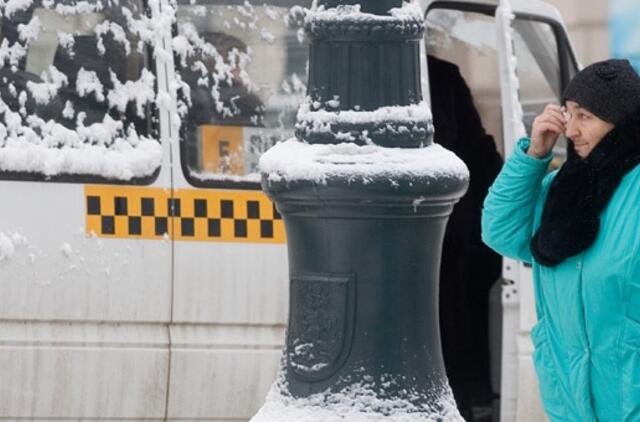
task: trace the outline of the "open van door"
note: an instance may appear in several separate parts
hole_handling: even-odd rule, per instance
[[[542,2],[529,2],[503,0],[496,11],[496,21],[498,45],[505,158],[511,154],[517,140],[523,136],[530,136],[532,122],[548,103],[559,103],[565,87],[576,72],[577,64],[569,44],[567,35],[558,12],[552,7]],[[531,330],[537,319],[534,297],[531,266],[522,262],[503,257],[502,317],[501,421],[536,422],[546,420],[538,394],[538,384],[532,358],[533,346],[530,336]],[[560,167],[566,156],[566,140],[562,136],[554,150],[554,157],[549,170]]]
[[[426,47],[429,76],[432,84],[429,88],[435,127],[435,141],[441,143],[450,122],[455,125],[458,119],[449,119],[438,127],[438,105],[433,102],[434,93],[442,90],[433,74],[434,58],[454,64],[470,90],[475,108],[486,133],[492,137],[498,152],[504,157],[510,156],[518,137],[529,134],[532,121],[548,103],[560,101],[562,91],[576,70],[576,65],[560,15],[555,8],[541,1],[514,0],[501,6],[498,0],[466,0],[462,1],[426,1]],[[479,264],[468,277],[468,285],[460,290],[460,301],[454,314],[458,315],[468,307],[482,301],[489,302],[487,315],[474,314],[483,323],[489,319],[489,343],[492,393],[501,400],[493,409],[494,421],[499,412],[501,421],[542,421],[545,417],[538,396],[537,379],[533,365],[530,332],[536,320],[531,271],[530,266],[503,257],[502,274],[491,281],[496,283],[487,296],[477,296],[463,303],[463,295],[473,291],[471,286],[483,282],[485,275]],[[486,176],[493,161],[470,163],[471,180]],[[561,139],[554,151],[553,168],[562,164],[565,155],[566,140]],[[484,353],[485,343],[475,337],[473,354]],[[472,326],[458,325],[470,336],[475,335]],[[441,296],[449,288],[446,278],[441,280]],[[486,139],[476,138],[474,142],[483,142],[485,150],[491,147]],[[447,343],[446,334],[443,330],[443,346]],[[454,355],[461,352],[450,346]],[[482,262],[477,256],[470,262]]]
[[[516,420],[519,389],[519,359],[518,336],[522,333],[522,340],[526,343],[526,331],[520,332],[520,298],[519,291],[532,285],[531,270],[523,263],[507,257],[503,257],[502,302],[502,351],[500,393],[501,393],[500,412],[502,421]],[[503,132],[505,141],[504,155],[506,159],[513,151],[515,140],[527,135],[522,119],[523,111],[519,96],[519,82],[517,76],[517,61],[514,53],[512,20],[514,16],[509,1],[501,1],[500,5],[496,10],[496,29],[500,76]],[[529,380],[536,381],[535,375]]]

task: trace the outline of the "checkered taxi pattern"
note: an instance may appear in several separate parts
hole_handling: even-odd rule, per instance
[[[283,221],[273,205],[263,193],[258,191],[209,190],[187,189],[174,190],[172,195],[170,189],[129,187],[94,185],[85,185],[86,217],[86,231],[101,237],[118,238],[161,239],[167,237],[177,240],[267,243],[282,243],[286,241]]]

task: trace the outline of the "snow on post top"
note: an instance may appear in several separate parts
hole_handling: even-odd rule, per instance
[[[297,114],[296,135],[301,140],[312,143],[330,143],[353,142],[361,145],[374,144],[390,147],[413,147],[430,144],[433,131],[431,111],[427,103],[423,101],[417,104],[384,106],[371,110],[362,110],[356,105],[356,109],[344,110],[339,110],[339,98],[328,101],[324,104],[308,98],[300,107]]]
[[[358,145],[353,143],[331,144],[309,144],[292,139],[277,144],[262,156],[259,164],[261,172],[268,182],[291,182],[302,181],[325,184],[331,180],[341,179],[354,183],[372,183],[377,180],[387,180],[392,186],[403,181],[443,178],[463,180],[468,178],[468,168],[454,153],[437,144],[422,148],[388,148],[376,145]]]
[[[334,8],[327,8],[322,5],[317,8],[310,11],[305,18],[305,24],[309,24],[321,21],[329,21],[333,22],[337,21],[362,22],[367,22],[371,21],[384,22],[406,21],[410,22],[417,21],[422,22],[422,12],[418,2],[409,2],[402,5],[404,6],[397,8],[392,8],[388,10],[388,15],[381,15],[362,11],[361,4],[347,5],[339,5]]]
[[[362,145],[372,143],[389,147],[407,147],[414,148],[431,143],[433,130],[427,104],[422,102],[422,94],[415,63],[419,62],[419,43],[424,32],[421,8],[417,2],[408,2],[399,7],[389,9],[387,14],[368,13],[384,9],[392,3],[385,2],[381,5],[341,4],[333,8],[326,8],[322,5],[310,11],[305,18],[305,28],[310,37],[312,45],[317,44],[319,48],[310,48],[308,98],[300,109],[296,126],[296,137],[310,143],[337,143],[348,141]],[[345,71],[333,71],[339,67]]]
[[[371,111],[357,110],[349,110],[329,111],[322,109],[320,105],[314,105],[310,101],[306,101],[299,109],[297,115],[298,122],[305,122],[312,125],[316,130],[321,130],[330,124],[339,122],[355,124],[388,122],[390,121],[409,124],[418,120],[423,121],[431,121],[432,117],[431,110],[426,102],[422,102],[405,106],[384,106]],[[317,109],[312,112],[312,108]],[[331,100],[337,102],[340,100]]]
[[[384,0],[368,1],[362,2],[362,0],[319,0],[318,3],[326,8],[335,8],[341,5],[350,5],[361,4],[361,10],[364,12],[378,14],[380,15],[388,13],[390,9],[398,7],[403,4],[403,0]]]
[[[417,2],[408,2],[401,7],[388,9],[388,14],[377,14],[363,11],[360,4],[350,5],[339,5],[334,8],[327,8],[322,5],[307,12],[305,19],[305,28],[312,38],[335,38],[350,40],[363,38],[371,40],[371,38],[386,39],[401,37],[416,40],[422,38],[424,27],[421,8]]]

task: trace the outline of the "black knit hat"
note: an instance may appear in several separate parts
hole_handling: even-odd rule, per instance
[[[616,124],[623,118],[640,108],[640,78],[627,59],[611,59],[591,64],[575,75],[565,90],[563,97],[563,104],[568,100],[574,101],[603,120]]]

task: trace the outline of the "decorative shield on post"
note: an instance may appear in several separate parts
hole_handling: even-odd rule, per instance
[[[333,375],[344,363],[350,352],[353,338],[355,311],[355,275],[341,274],[302,273],[291,275],[290,308],[290,322],[287,337],[287,363],[295,375],[306,381],[320,381]]]

